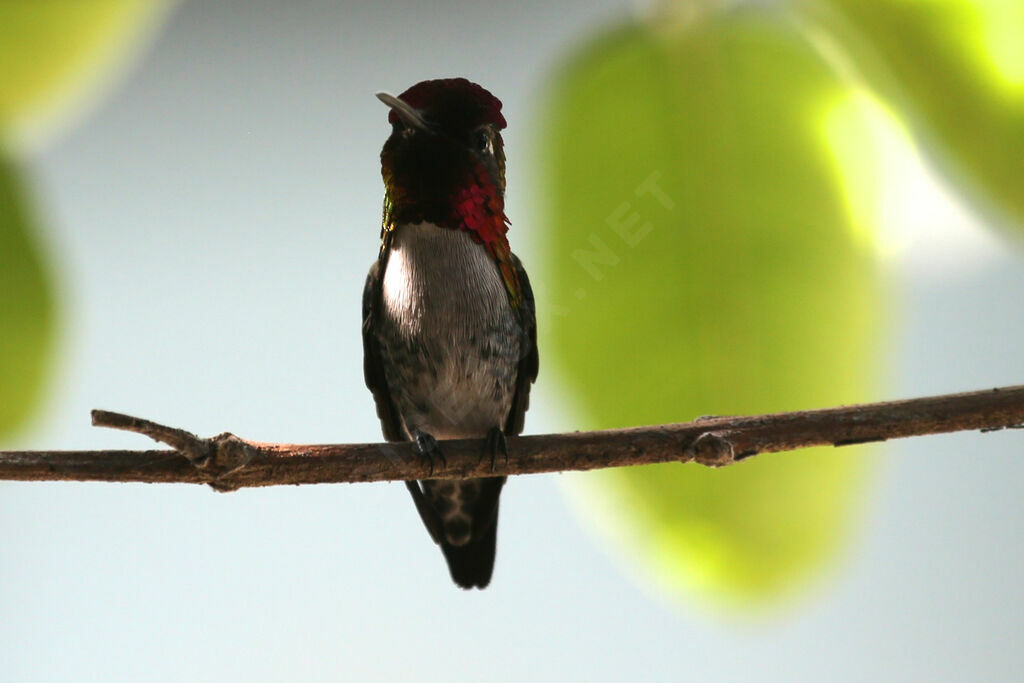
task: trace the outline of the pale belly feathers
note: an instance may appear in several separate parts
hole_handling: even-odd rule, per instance
[[[382,282],[381,318],[378,331],[385,374],[389,390],[409,439],[423,432],[439,439],[484,437],[492,427],[503,428],[514,396],[517,368],[523,342],[521,325],[509,301],[499,269],[483,247],[466,232],[421,223],[398,226],[394,236]]]

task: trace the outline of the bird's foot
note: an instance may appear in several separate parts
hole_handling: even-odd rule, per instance
[[[488,432],[485,439],[484,452],[485,456],[489,455],[490,459],[490,467],[492,474],[495,470],[496,458],[499,451],[503,454],[506,466],[509,460],[508,444],[504,433],[499,427],[492,427]]]
[[[447,463],[444,455],[435,438],[429,434],[423,433],[418,433],[415,440],[419,452],[422,457],[426,459],[430,467],[429,474],[434,475],[435,466],[439,460],[443,467],[447,467]]]

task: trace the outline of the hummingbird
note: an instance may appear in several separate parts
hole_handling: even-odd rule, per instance
[[[538,365],[534,298],[526,271],[507,243],[508,220],[504,212],[505,160],[501,131],[506,125],[499,100],[486,89],[463,78],[420,81],[396,97],[383,92],[376,95],[389,109],[390,133],[380,155],[385,190],[380,251],[367,276],[362,303],[365,382],[372,393],[386,441],[412,441],[431,467],[445,463],[442,442],[447,439],[482,438],[482,456],[508,455],[506,436],[520,435]],[[433,541],[440,546],[454,582],[463,589],[485,588],[490,581],[494,565],[499,497],[506,477],[406,481],[416,508]]]

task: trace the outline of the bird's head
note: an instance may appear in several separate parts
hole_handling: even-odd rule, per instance
[[[507,124],[501,113],[501,102],[484,88],[463,78],[422,81],[397,96],[381,93],[376,96],[390,108],[388,118],[393,128],[381,152],[382,172],[385,183],[385,230],[398,223],[428,221],[444,227],[471,231],[478,240],[486,243],[499,238],[503,241],[506,228],[504,212],[505,161],[500,131]]]

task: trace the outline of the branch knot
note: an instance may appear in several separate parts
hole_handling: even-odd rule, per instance
[[[728,432],[704,432],[698,436],[687,449],[687,453],[694,462],[710,467],[722,467],[732,464],[736,459],[733,445]]]

